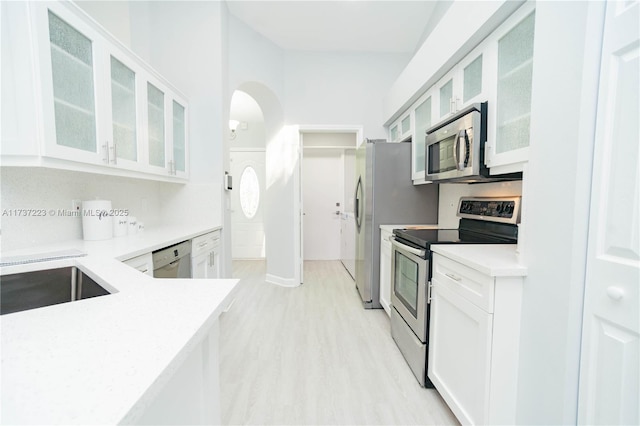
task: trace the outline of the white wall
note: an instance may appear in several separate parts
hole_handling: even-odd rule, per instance
[[[390,86],[410,59],[410,55],[400,54],[317,52],[287,51],[285,58],[285,101],[286,121],[291,124],[334,125],[359,125],[364,127],[364,138],[387,138],[384,126],[383,99]]]

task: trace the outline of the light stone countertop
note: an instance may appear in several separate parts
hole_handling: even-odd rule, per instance
[[[133,422],[140,413],[140,408],[148,404],[202,339],[234,296],[237,279],[155,279],[126,265],[120,261],[220,228],[192,229],[170,228],[100,242],[74,241],[35,249],[12,252],[11,256],[68,249],[78,249],[87,252],[89,256],[1,268],[3,274],[29,270],[76,266],[113,294],[4,315],[0,319],[2,357],[1,376],[1,423],[72,424],[111,424]]]
[[[379,225],[380,229],[390,232],[393,232],[394,229],[438,229],[438,224],[410,224],[390,225],[382,224],[384,225]]]
[[[437,253],[477,270],[487,275],[495,277],[506,276],[526,276],[528,271],[526,266],[522,265],[518,257],[517,248],[517,244],[435,244],[430,247],[433,252]]]
[[[178,226],[149,229],[135,234],[98,241],[70,240],[52,244],[42,245],[34,248],[13,250],[2,250],[2,260],[12,257],[29,255],[31,256],[43,253],[49,253],[66,250],[78,250],[93,255],[113,258],[121,261],[133,258],[195,237],[200,235],[222,229],[220,227]],[[20,272],[19,269],[3,270],[3,274]]]

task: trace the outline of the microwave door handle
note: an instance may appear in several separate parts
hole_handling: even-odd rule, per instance
[[[459,171],[459,133],[455,138],[453,153],[455,166]]]
[[[456,164],[457,169],[461,171],[465,169],[467,147],[469,142],[468,141],[466,130],[461,130],[458,134],[456,138],[455,152],[454,157]]]

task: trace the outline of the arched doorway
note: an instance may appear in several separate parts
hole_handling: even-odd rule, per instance
[[[262,259],[266,257],[264,215],[266,194],[265,187],[266,178],[265,157],[265,136],[264,117],[261,109],[255,99],[245,92],[236,89],[231,99],[230,114],[229,154],[230,158],[230,170],[234,180],[234,186],[230,196],[231,212],[230,210],[232,235],[231,247],[233,259]]]
[[[263,211],[262,216],[264,224],[264,247],[266,263],[266,281],[283,286],[293,287],[301,284],[299,220],[299,204],[296,194],[299,194],[299,135],[297,126],[285,126],[283,110],[276,94],[262,83],[256,82],[246,82],[237,86],[235,90],[244,92],[256,101],[264,116],[265,166],[265,185],[264,192],[260,197]],[[224,225],[231,229],[231,196],[228,197]],[[227,137],[227,147],[231,146],[233,136]],[[234,177],[234,182],[238,182],[244,170]],[[230,233],[233,239],[233,228]],[[232,244],[228,244],[228,251]]]

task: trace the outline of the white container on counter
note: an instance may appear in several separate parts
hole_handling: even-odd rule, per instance
[[[82,216],[83,240],[104,240],[111,239],[113,235],[113,217],[111,213],[112,208],[111,201],[105,200],[90,200],[82,202]]]
[[[129,224],[127,216],[113,216],[113,237],[117,237],[126,236],[128,233],[128,228]]]

